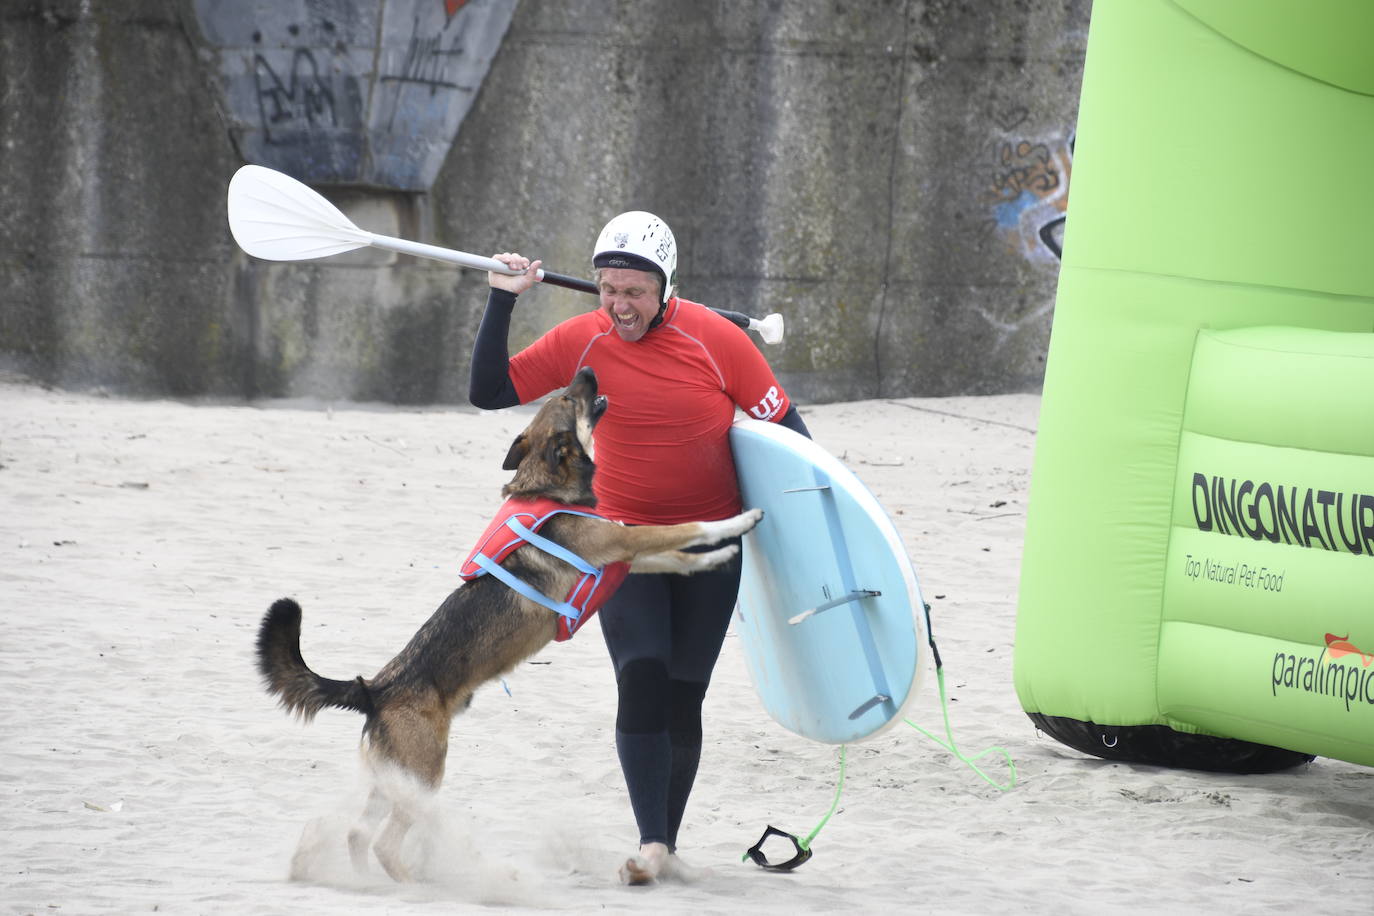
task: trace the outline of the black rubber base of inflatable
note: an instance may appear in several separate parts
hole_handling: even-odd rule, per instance
[[[1164,726],[1109,726],[1067,718],[1028,713],[1037,728],[1068,746],[1080,751],[1106,759],[1165,767],[1246,774],[1275,772],[1311,762],[1316,756],[1239,740],[1179,732]]]

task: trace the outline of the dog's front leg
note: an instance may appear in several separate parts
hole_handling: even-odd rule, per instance
[[[716,543],[725,539],[742,535],[756,527],[765,515],[761,509],[753,508],[728,519],[698,523],[703,530],[700,536],[687,546]]]
[[[763,517],[762,510],[752,509],[731,518],[717,521],[694,522],[661,526],[626,526],[611,522],[602,522],[595,547],[583,555],[591,562],[601,564],[612,562],[635,562],[640,558],[681,550],[689,547],[713,544],[726,539],[739,536],[752,529]],[[721,562],[729,557],[721,557],[714,562]]]
[[[738,545],[728,545],[718,549],[701,553],[692,553],[684,551],[669,551],[636,557],[629,568],[632,573],[656,573],[689,574],[703,571],[719,565],[734,557],[739,551]]]

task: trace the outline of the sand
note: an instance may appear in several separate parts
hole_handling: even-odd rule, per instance
[[[815,858],[790,875],[767,873],[739,858],[770,823],[805,835],[828,811],[839,772],[836,749],[804,740],[773,724],[756,700],[733,632],[707,700],[705,757],[681,839],[683,859],[712,871],[699,882],[630,889],[616,884],[616,869],[636,837],[613,749],[614,685],[596,622],[484,689],[454,730],[447,779],[409,852],[426,880],[406,887],[348,867],[342,836],[361,803],[357,715],[331,709],[307,727],[285,716],[261,689],[252,659],[256,625],[273,599],[294,595],[305,607],[304,656],[320,673],[340,678],[372,673],[396,651],[455,584],[455,569],[499,501],[500,460],[529,411],[421,410],[299,403],[229,405],[130,400],[47,390],[12,378],[0,384],[0,691],[7,701],[0,736],[0,911],[8,913],[414,913],[643,910],[673,913],[1256,913],[1367,912],[1374,879],[1374,770],[1324,758],[1290,773],[1245,777],[1165,770],[1090,759],[1038,734],[1018,706],[1011,679],[1016,593],[1039,398],[1031,395],[827,404],[802,411],[817,441],[848,463],[890,511],[917,568],[945,665],[955,737],[967,753],[1000,744],[1014,757],[1019,782],[1008,792],[988,785],[946,751],[907,726],[850,749],[840,808],[814,842]],[[941,711],[932,680],[912,711],[917,724],[941,733]],[[996,778],[1007,768],[985,757]]]

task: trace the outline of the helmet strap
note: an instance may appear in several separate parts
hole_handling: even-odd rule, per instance
[[[664,316],[665,315],[668,302],[664,301],[661,305],[656,315],[650,322],[648,326],[648,330],[652,330],[661,324]]]

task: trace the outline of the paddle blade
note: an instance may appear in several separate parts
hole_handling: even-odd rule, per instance
[[[249,255],[267,260],[290,261],[320,258],[370,245],[370,234],[359,229],[340,211],[319,194],[300,182],[280,172],[256,165],[245,165],[236,172],[229,184],[227,202],[229,226],[236,243]]]

